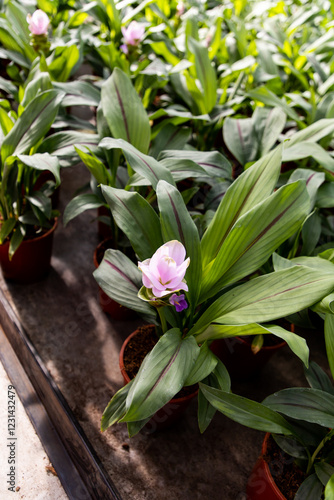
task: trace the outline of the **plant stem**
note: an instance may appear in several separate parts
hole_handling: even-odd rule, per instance
[[[164,314],[163,309],[162,307],[157,307],[157,310],[160,318],[163,335],[167,330],[167,324],[166,319]]]
[[[327,441],[331,439],[334,435],[334,430],[331,430],[324,438],[319,444],[318,446],[311,457],[309,461],[306,473],[307,476],[309,474],[313,466],[315,460],[317,456],[320,451],[324,446]]]

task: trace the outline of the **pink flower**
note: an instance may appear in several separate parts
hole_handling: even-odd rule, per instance
[[[145,26],[135,21],[132,21],[127,28],[123,27],[121,29],[123,36],[125,44],[135,46],[139,44],[143,37],[145,32]]]
[[[169,299],[170,304],[175,306],[177,312],[181,312],[183,310],[188,308],[188,304],[185,299],[185,295],[184,294],[176,295],[178,294],[173,294]]]
[[[161,246],[154,254],[151,259],[147,259],[142,262],[138,262],[138,268],[143,272],[142,280],[145,287],[151,289],[154,296],[160,298],[178,290],[183,290],[188,291],[188,287],[184,279],[185,273],[190,261],[189,257],[185,260],[186,251],[183,245],[178,240],[172,240]]]
[[[185,6],[183,2],[181,1],[179,2],[178,3],[176,9],[177,15],[180,17],[184,14],[185,10]]]
[[[49,27],[50,21],[46,13],[38,8],[32,15],[28,13],[27,20],[28,24],[29,22],[29,28],[30,32],[34,35],[46,35]]]

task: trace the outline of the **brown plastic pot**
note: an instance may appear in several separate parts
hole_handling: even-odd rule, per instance
[[[236,336],[230,338],[217,340],[213,341],[210,347],[214,353],[225,365],[231,377],[236,380],[244,380],[257,374],[266,364],[275,353],[286,345],[285,340],[276,344],[268,346],[263,346],[260,351],[254,354],[251,348],[251,343],[244,338]],[[293,325],[290,326],[293,332]]]
[[[246,491],[247,495],[247,500],[286,500],[286,498],[278,488],[271,474],[268,464],[263,458],[267,452],[268,440],[271,434],[267,433],[265,436],[262,446],[262,450],[261,455],[257,461],[248,482]]]
[[[165,406],[158,410],[145,426],[145,431],[149,433],[168,428],[181,418],[190,402],[198,393],[198,388],[191,393],[183,397],[177,397],[170,400]],[[130,334],[124,342],[121,349],[119,359],[119,363],[125,384],[129,383],[131,379],[126,371],[126,367],[124,364],[124,353],[127,347],[128,343],[132,340],[139,334],[139,330],[135,330],[132,334]],[[154,329],[154,325],[150,325]]]
[[[27,284],[35,282],[44,278],[50,269],[53,243],[53,235],[57,225],[57,220],[56,218],[53,227],[38,237],[23,241],[15,253],[11,260],[9,260],[8,252],[9,250],[9,240],[0,246],[0,263],[3,275],[5,279],[14,281],[18,283]]]
[[[134,311],[123,306],[111,298],[103,291],[101,287],[98,287],[99,292],[99,302],[102,310],[106,313],[113,319],[121,321],[133,319],[136,315]],[[103,247],[110,248],[110,245],[106,246],[110,240],[106,239],[99,244],[95,249],[93,257],[95,268],[99,268],[98,267],[101,261],[99,257],[103,248]]]

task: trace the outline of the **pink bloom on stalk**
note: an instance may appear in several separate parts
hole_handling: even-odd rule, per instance
[[[135,46],[139,44],[143,37],[145,32],[145,26],[135,21],[132,21],[127,28],[123,27],[121,29],[123,36],[125,44]]]
[[[152,257],[142,262],[138,262],[138,268],[143,272],[142,280],[145,287],[152,290],[153,295],[157,298],[160,298],[174,292],[181,290],[189,291],[186,283],[183,279],[190,261],[189,257],[185,260],[186,251],[183,245],[178,240],[172,240],[163,245],[156,251]]]
[[[177,312],[181,312],[183,310],[188,308],[188,304],[185,299],[185,295],[184,294],[176,295],[178,294],[173,294],[169,299],[170,304],[175,306]]]
[[[183,2],[181,1],[179,2],[178,3],[176,9],[177,15],[180,17],[184,14],[185,10],[185,6]]]
[[[29,28],[30,32],[34,35],[46,35],[49,27],[50,21],[46,13],[38,8],[32,15],[28,13],[27,20],[28,24],[29,22]]]

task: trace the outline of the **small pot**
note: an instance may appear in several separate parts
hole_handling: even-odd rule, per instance
[[[0,264],[4,278],[18,283],[27,284],[35,282],[44,278],[50,269],[53,243],[53,235],[57,225],[57,220],[56,218],[53,227],[41,235],[35,238],[24,240],[16,251],[11,260],[9,260],[8,252],[9,250],[9,240],[0,246]]]
[[[129,320],[133,319],[137,315],[134,311],[120,304],[111,298],[103,291],[101,287],[98,287],[99,291],[99,301],[101,308],[105,313],[109,314],[112,319],[119,320]],[[93,257],[95,268],[97,268],[102,260],[99,256],[103,253],[103,248],[107,249],[112,247],[112,240],[106,240],[102,241],[96,248]]]
[[[262,450],[261,455],[257,461],[248,482],[246,491],[247,495],[247,500],[286,500],[286,498],[278,488],[271,474],[268,464],[263,457],[267,454],[268,440],[271,434],[267,433],[265,436],[262,446]]]
[[[149,433],[168,428],[177,421],[178,421],[185,411],[191,401],[198,393],[198,387],[193,392],[182,397],[176,397],[172,399],[164,406],[159,410],[155,414],[144,427],[145,431]],[[138,329],[131,333],[124,342],[121,349],[119,359],[119,363],[125,384],[129,383],[131,379],[126,370],[126,366],[124,364],[124,353],[130,341],[140,334],[140,330]],[[150,328],[155,329],[155,325],[147,325],[145,328],[152,327]]]

